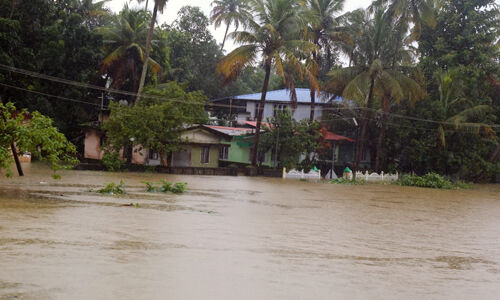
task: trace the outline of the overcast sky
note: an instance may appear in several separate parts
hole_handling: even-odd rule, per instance
[[[159,14],[159,24],[166,23],[171,24],[176,19],[177,13],[181,7],[187,5],[200,7],[203,12],[208,16],[210,15],[212,0],[192,0],[188,1],[182,0],[169,0],[164,10],[163,14]],[[138,5],[137,1],[121,0],[112,0],[107,3],[107,5],[112,11],[116,12],[120,11],[124,4],[129,1],[129,7],[138,7],[136,6],[144,7],[145,1]],[[365,8],[373,1],[369,0],[346,0],[344,7],[344,11],[350,11],[359,8]],[[214,36],[218,43],[222,43],[225,28],[219,27],[216,31],[212,25],[208,28]],[[235,46],[230,39],[226,43],[225,50],[228,51],[232,50]],[[152,10],[154,0],[149,0],[148,8]]]

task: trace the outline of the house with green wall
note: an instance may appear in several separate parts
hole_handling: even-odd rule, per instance
[[[219,156],[219,166],[223,167],[224,166],[234,165],[239,166],[249,165],[251,161],[250,160],[251,151],[253,144],[253,140],[255,129],[251,128],[237,127],[230,127],[210,125],[204,125],[206,127],[224,134],[228,137],[222,141]],[[271,167],[275,164],[272,156],[272,152],[270,149],[268,152],[259,154],[259,161],[261,165]]]

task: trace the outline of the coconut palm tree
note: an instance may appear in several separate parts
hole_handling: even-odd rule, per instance
[[[217,72],[223,75],[226,82],[235,79],[244,67],[254,64],[258,58],[262,57],[262,63],[265,73],[260,102],[258,108],[256,130],[252,152],[251,163],[255,166],[257,162],[257,152],[262,118],[270,76],[272,68],[286,81],[285,69],[292,68],[299,73],[310,77],[313,75],[305,69],[299,60],[299,56],[307,57],[315,48],[314,44],[299,38],[299,27],[297,14],[300,4],[300,0],[250,0],[249,4],[255,15],[255,19],[250,19],[247,25],[248,31],[237,31],[230,34],[237,43],[243,44],[224,57],[217,65]]]
[[[439,71],[435,73],[435,78],[438,84],[439,98],[439,106],[441,113],[443,123],[438,126],[437,133],[438,140],[442,148],[446,148],[446,136],[445,131],[446,127],[451,130],[456,131],[463,130],[472,131],[478,133],[482,130],[486,133],[490,133],[495,134],[489,126],[483,123],[473,122],[469,120],[483,116],[492,110],[489,105],[473,105],[465,96],[463,92],[463,85],[461,81],[453,71]]]
[[[105,47],[108,51],[108,55],[103,60],[100,67],[101,74],[109,76],[112,80],[111,87],[118,89],[126,88],[131,91],[136,91],[138,84],[138,74],[139,66],[143,64],[149,64],[154,72],[160,72],[161,66],[152,59],[145,59],[144,48],[146,41],[148,16],[143,10],[132,10],[125,6],[118,16],[115,17],[109,26],[99,28],[98,31],[102,34]]]
[[[436,25],[436,19],[434,13],[435,2],[439,1],[429,0],[377,0],[372,3],[369,9],[374,10],[379,6],[384,6],[386,5],[391,16],[396,18],[400,18],[406,22],[414,24],[409,37],[410,40],[415,41],[420,38],[422,23],[424,23],[433,29]]]
[[[304,31],[305,39],[310,41],[316,45],[317,50],[312,52],[312,58],[314,62],[313,66],[319,66],[320,62],[320,52],[324,47],[327,51],[331,51],[330,41],[340,39],[346,41],[346,36],[342,34],[338,27],[338,21],[335,17],[343,8],[344,0],[307,0],[305,9],[302,15],[305,23],[305,29]],[[310,86],[311,109],[310,114],[310,122],[314,122],[315,104],[315,96],[318,91],[312,86]],[[319,68],[315,68],[311,71],[317,79],[319,75]]]
[[[247,0],[214,0],[212,3],[213,8],[211,12],[210,20],[213,22],[216,29],[223,23],[226,25],[226,29],[221,47],[221,51],[223,50],[228,32],[230,25],[234,24],[236,30],[238,30],[240,24],[245,25],[248,20],[252,18],[249,5]]]
[[[362,24],[358,24],[360,32],[353,41],[353,47],[345,47],[353,66],[334,70],[329,73],[330,80],[326,85],[326,89],[336,95],[340,95],[345,99],[356,101],[363,109],[360,135],[356,148],[355,158],[353,168],[357,170],[366,142],[367,129],[376,101],[382,108],[381,129],[379,135],[378,148],[375,168],[380,169],[380,158],[382,151],[382,143],[385,132],[385,123],[387,119],[391,102],[397,102],[406,99],[414,102],[423,98],[425,93],[418,83],[409,77],[401,66],[412,59],[410,54],[404,46],[406,27],[404,22],[399,22],[390,17],[389,12],[380,6],[373,15],[367,12],[363,18]]]
[[[153,12],[147,36],[145,47],[145,51],[144,55],[145,57],[144,61],[149,61],[150,56],[151,42],[158,11],[162,14],[168,0],[154,0],[154,5]],[[137,97],[136,102],[138,101],[143,89],[147,72],[148,64],[143,64],[142,69],[139,85],[137,92]],[[140,3],[145,0],[138,0],[139,4]]]

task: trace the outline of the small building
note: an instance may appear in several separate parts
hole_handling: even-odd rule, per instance
[[[215,168],[220,167],[220,153],[224,151],[224,149],[231,138],[229,135],[204,125],[199,125],[188,128],[188,129],[181,133],[181,139],[186,140],[186,142],[182,144],[182,150],[173,152],[170,157],[170,166],[175,167],[198,167]]]
[[[204,125],[207,127],[226,135],[227,137],[221,144],[219,156],[220,167],[232,165],[238,166],[249,165],[251,162],[251,150],[253,146],[253,141],[255,132],[255,128],[235,127],[230,127],[210,125]],[[271,149],[267,153],[259,153],[258,161],[260,165],[270,167],[274,165]]]
[[[255,121],[257,116],[261,93],[248,94],[227,97],[211,100],[211,103],[216,104],[209,107],[213,114],[218,115],[224,115],[227,120],[235,120],[240,126],[247,121]],[[263,121],[276,115],[277,111],[283,111],[287,109],[293,112],[292,117],[298,121],[310,118],[311,106],[310,90],[305,88],[296,88],[297,106],[293,111],[292,104],[290,92],[285,89],[271,91],[267,91],[263,114]],[[334,97],[328,94],[322,93],[318,96],[316,93],[315,106],[315,119],[320,120],[323,114],[323,110],[325,106],[330,105],[332,102],[339,103],[343,100],[338,97]]]
[[[202,125],[197,125],[186,129],[180,136],[185,142],[181,144],[182,150],[177,151],[170,154],[167,161],[169,166],[176,167],[191,167],[214,168],[219,167],[219,154],[221,146],[230,142],[231,136]],[[84,124],[85,137],[84,146],[84,159],[102,160],[104,152],[102,148],[105,140],[105,134],[100,128],[102,123],[98,122]],[[161,164],[160,155],[152,150],[144,148],[140,146],[135,146],[132,152],[132,164],[156,166]],[[127,156],[123,148],[119,153],[122,159]]]

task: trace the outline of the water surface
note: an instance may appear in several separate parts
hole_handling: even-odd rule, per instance
[[[497,299],[500,291],[500,186],[486,186],[476,190],[451,191],[376,185],[348,186],[264,178],[193,176],[135,173],[110,173],[87,171],[65,171],[61,180],[53,180],[45,167],[25,165],[27,177],[0,178],[0,299],[361,299]],[[187,181],[189,191],[182,195],[145,193],[142,181]],[[89,190],[124,179],[128,194],[123,196],[100,195]]]

